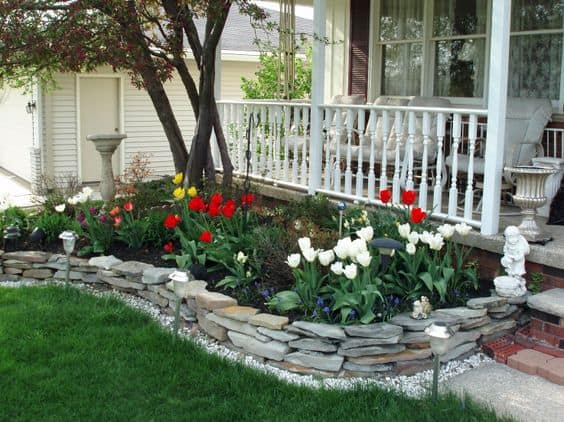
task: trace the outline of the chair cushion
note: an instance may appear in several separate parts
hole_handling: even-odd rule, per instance
[[[466,173],[468,169],[469,160],[469,156],[465,154],[457,154],[458,162],[457,166],[458,172]],[[474,157],[474,174],[484,174],[485,162],[484,158],[478,157]],[[452,162],[453,158],[451,154],[446,158],[445,162],[448,167],[452,167]]]

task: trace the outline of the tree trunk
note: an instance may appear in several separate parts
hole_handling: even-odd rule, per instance
[[[223,167],[223,174],[222,187],[225,192],[230,189],[232,185],[233,173],[233,166],[225,139],[220,117],[215,99],[214,98],[212,107],[213,109],[213,117],[214,129]]]

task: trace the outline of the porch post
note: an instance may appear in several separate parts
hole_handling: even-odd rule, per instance
[[[511,8],[511,0],[493,0],[492,8],[491,41],[489,65],[487,138],[485,153],[485,166],[482,209],[481,233],[485,235],[497,234],[499,226],[501,184],[504,159],[505,120],[506,116],[510,30]]]
[[[214,96],[217,101],[221,100],[221,94],[222,96],[221,87],[222,62],[221,53],[222,42],[220,38],[217,47],[215,57],[215,63],[214,86]],[[212,129],[212,136],[210,140],[211,144],[211,152],[214,165],[216,169],[223,168],[222,166],[220,154],[215,133]]]
[[[313,21],[313,29],[314,35],[312,53],[312,77],[310,142],[309,153],[309,185],[308,194],[314,194],[321,185],[322,161],[322,131],[321,129],[323,116],[319,107],[324,102],[325,68],[325,56],[326,12],[327,0],[313,0],[313,7],[314,14]]]

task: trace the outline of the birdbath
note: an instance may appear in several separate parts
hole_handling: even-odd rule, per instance
[[[535,218],[538,208],[542,207],[547,201],[547,197],[545,194],[545,182],[548,177],[557,172],[556,168],[537,166],[517,166],[513,167],[507,167],[503,170],[509,172],[516,178],[516,192],[513,196],[513,202],[520,207],[523,218],[521,223],[518,227],[520,232],[528,242],[545,243],[553,238],[549,234],[543,233],[537,224]]]
[[[94,143],[96,150],[100,153],[102,161],[101,166],[101,180],[99,185],[101,196],[104,201],[109,201],[113,199],[115,195],[115,186],[112,165],[112,156],[115,151],[123,139],[128,136],[125,134],[119,134],[104,134],[88,135],[86,139]]]

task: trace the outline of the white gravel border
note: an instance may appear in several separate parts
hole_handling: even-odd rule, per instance
[[[316,389],[321,388],[345,390],[357,387],[376,386],[383,389],[395,391],[414,398],[419,398],[429,393],[432,381],[432,370],[423,371],[412,376],[383,376],[379,378],[358,377],[354,378],[321,378],[310,375],[302,375],[274,367],[268,364],[262,363],[253,357],[230,349],[222,345],[215,340],[200,332],[194,335],[189,328],[180,328],[179,333],[182,337],[192,340],[202,348],[208,352],[232,361],[236,361],[287,382]],[[147,300],[136,296],[113,290],[103,291],[95,290],[91,286],[83,284],[73,284],[72,286],[83,289],[97,297],[114,297],[120,299],[127,305],[145,313],[155,320],[167,331],[172,330],[174,318],[164,313],[155,305]],[[480,352],[473,355],[462,361],[454,360],[442,365],[439,377],[440,384],[453,377],[480,366],[495,362],[484,354]],[[0,287],[9,287],[13,288],[54,284],[64,286],[64,282],[53,280],[37,281],[39,280],[23,279],[25,280],[0,282]]]

